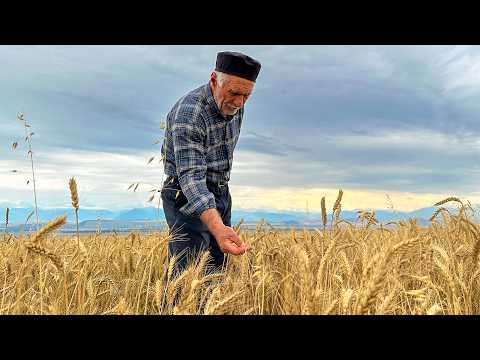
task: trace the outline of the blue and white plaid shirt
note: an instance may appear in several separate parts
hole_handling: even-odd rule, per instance
[[[209,83],[188,93],[177,102],[167,116],[165,138],[162,148],[162,152],[165,156],[164,171],[166,175],[177,176],[183,193],[189,202],[179,209],[185,215],[199,217],[203,211],[216,207],[214,195],[208,190],[206,182],[217,184],[224,184],[229,181],[234,149],[237,143],[240,132],[244,110],[243,106],[234,116],[222,117],[214,98]]]

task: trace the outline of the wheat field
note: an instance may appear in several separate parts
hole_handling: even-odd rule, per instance
[[[440,207],[432,216],[430,226],[420,227],[415,220],[379,224],[373,213],[361,212],[355,224],[341,219],[338,205],[330,226],[313,230],[277,230],[264,222],[258,224],[256,230],[243,230],[238,223],[236,229],[242,238],[253,246],[252,250],[244,255],[227,257],[223,272],[204,275],[209,253],[203,255],[178,277],[171,276],[175,259],[168,260],[167,252],[170,235],[166,233],[93,234],[64,236],[56,232],[65,222],[65,217],[55,219],[37,233],[26,235],[5,234],[0,244],[0,314],[274,314],[480,314],[480,305],[478,256],[480,248],[479,226],[473,221],[467,207],[460,203],[455,211]],[[449,201],[460,201],[454,197],[435,204],[439,206]]]

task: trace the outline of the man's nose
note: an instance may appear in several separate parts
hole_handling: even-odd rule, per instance
[[[239,108],[243,106],[245,102],[245,98],[243,96],[239,96],[234,99],[234,105]]]

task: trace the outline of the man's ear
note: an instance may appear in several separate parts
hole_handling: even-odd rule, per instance
[[[211,79],[210,79],[213,85],[216,86],[217,86],[218,82],[217,81],[217,74],[214,72],[212,72],[211,75]]]

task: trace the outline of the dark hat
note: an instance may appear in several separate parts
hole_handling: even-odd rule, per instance
[[[225,51],[226,52],[219,52],[217,55],[216,66],[215,70],[228,74],[233,75],[255,82],[261,68],[261,64],[256,60],[248,56],[241,53]]]

